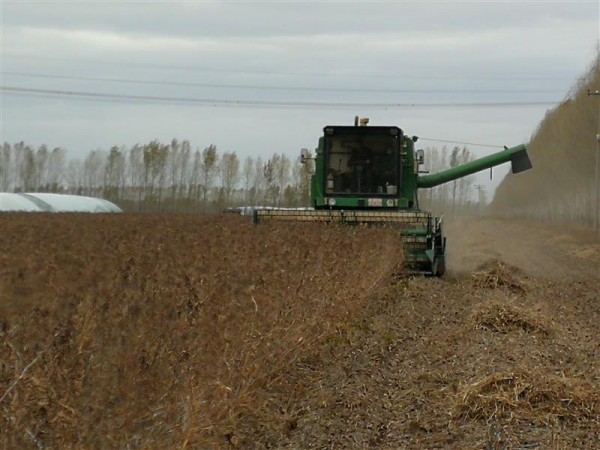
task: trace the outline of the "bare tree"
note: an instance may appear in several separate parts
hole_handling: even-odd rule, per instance
[[[243,166],[242,175],[243,186],[244,194],[244,203],[249,203],[250,195],[250,191],[253,177],[254,167],[254,161],[252,157],[249,156],[245,158]]]
[[[424,165],[423,169],[427,172],[432,173],[439,171],[440,161],[440,155],[438,149],[434,147],[429,147],[425,149],[425,158]],[[436,200],[437,188],[435,187],[433,188],[421,190],[423,191],[419,193],[419,201],[425,204],[430,205]]]
[[[28,146],[23,147],[23,157],[21,161],[21,166],[19,171],[22,179],[23,187],[25,191],[31,191],[35,190],[37,168],[34,150]]]
[[[179,196],[184,198],[186,191],[186,187],[190,182],[191,170],[190,166],[191,148],[189,141],[185,140],[181,143],[179,163],[180,167],[179,172]]]
[[[83,194],[84,177],[84,173],[82,161],[78,159],[70,159],[67,166],[66,176],[68,184],[68,189],[69,193],[74,194]]]
[[[454,168],[460,164],[460,147],[454,147],[451,153],[450,160],[450,167]],[[454,215],[456,204],[456,199],[458,190],[458,180],[454,180],[452,183],[452,211]]]
[[[217,171],[219,158],[216,146],[211,144],[211,145],[203,150],[200,169],[201,174],[202,192],[202,198],[205,209],[207,204],[208,194],[212,188],[213,182]]]
[[[282,205],[288,207],[293,207],[297,206],[298,200],[298,194],[294,185],[288,184],[285,188],[283,192],[282,201]]]
[[[99,190],[101,190],[103,186],[104,174],[104,167],[106,158],[103,151],[99,150],[95,150],[90,152],[84,161],[83,166],[84,184],[83,188],[86,195],[95,196]]]
[[[254,168],[252,178],[252,186],[250,189],[249,201],[252,206],[255,206],[262,202],[264,198],[264,193],[265,179],[263,171],[264,164],[262,159],[260,156],[255,159],[254,164]]]
[[[124,184],[125,172],[126,169],[125,164],[125,158],[119,147],[113,146],[108,153],[105,169],[104,190],[106,198],[113,201],[119,201],[121,198],[120,194],[122,185]]]
[[[49,157],[48,152],[47,145],[41,145],[38,149],[36,153],[35,160],[35,174],[36,182],[35,180],[36,190],[41,191],[47,191],[48,161]]]
[[[310,202],[310,186],[312,175],[314,172],[314,161],[312,153],[309,152],[304,163],[301,162],[300,157],[295,161],[292,171],[296,195],[296,203],[301,206],[309,206]]]
[[[235,152],[230,152],[232,153],[225,152],[221,158],[220,169],[220,177],[221,187],[223,194],[223,202],[225,206],[230,206],[232,194],[237,184],[239,177],[239,160]]]
[[[143,149],[140,145],[136,144],[129,151],[129,162],[128,166],[130,189],[131,189],[138,206],[138,210],[141,210],[142,200],[144,193],[143,187],[144,183],[144,172]]]
[[[144,186],[146,194],[150,199],[160,205],[162,200],[162,190],[164,186],[165,173],[165,169],[169,148],[167,145],[162,145],[157,141],[153,141],[143,147],[144,175]]]
[[[202,166],[202,153],[197,149],[194,154],[193,165],[191,173],[189,192],[189,197],[194,198],[197,204],[200,200],[201,196],[201,183],[200,185]]]
[[[475,177],[472,175],[470,176],[462,177],[458,180],[459,202],[462,207],[468,203]],[[475,158],[473,154],[466,147],[462,147],[460,154],[460,164],[464,164],[474,160]]]
[[[440,207],[446,204],[449,198],[449,186],[447,182],[438,186],[436,195],[438,196]],[[448,146],[443,146],[441,150],[439,168],[435,172],[445,170],[449,167],[448,154]]]
[[[291,161],[286,155],[282,153],[279,157],[278,163],[276,166],[276,177],[277,183],[279,187],[279,191],[280,195],[278,199],[278,205],[280,205],[282,200],[281,194],[284,194],[287,187],[290,181]]]
[[[169,178],[167,182],[170,188],[170,197],[171,209],[175,208],[177,200],[178,184],[180,177],[179,171],[181,170],[181,165],[179,161],[181,157],[179,142],[175,139],[172,139],[170,146],[167,163],[167,169],[169,173]]]
[[[7,192],[11,189],[12,185],[12,178],[14,169],[11,166],[12,160],[11,156],[12,150],[10,145],[5,142],[2,147],[2,150],[0,156],[0,190],[3,192]]]
[[[267,191],[273,205],[280,205],[283,194],[289,182],[290,178],[291,163],[287,155],[275,153],[267,162],[264,166],[263,171],[264,177],[267,184]]]
[[[276,170],[277,160],[277,155],[273,155],[263,166],[263,174],[266,185],[267,194],[266,196],[268,201],[270,201],[271,205],[276,205],[279,192],[279,187],[277,184]]]
[[[66,163],[66,150],[62,148],[58,147],[53,149],[49,156],[48,165],[48,182],[50,187],[50,191],[55,192],[61,191],[66,181],[65,177]]]

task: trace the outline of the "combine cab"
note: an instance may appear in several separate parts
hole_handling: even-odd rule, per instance
[[[406,136],[402,130],[395,126],[367,126],[369,120],[356,118],[354,126],[328,126],[324,128],[324,135],[320,138],[314,161],[309,158],[308,151],[302,150],[302,162],[315,162],[311,182],[311,196],[312,210],[259,209],[254,212],[254,223],[270,220],[376,225],[393,227],[399,229],[404,246],[404,258],[408,271],[439,276],[445,272],[446,239],[442,231],[442,219],[433,217],[431,213],[419,209],[417,192],[419,188],[429,188],[511,161],[513,174],[532,168],[525,146],[520,145],[436,174],[422,175],[419,169],[424,162],[424,150],[413,150],[418,138]]]

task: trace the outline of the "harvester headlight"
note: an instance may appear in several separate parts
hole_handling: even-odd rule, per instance
[[[329,198],[328,200],[328,204],[331,206],[333,206],[337,203],[336,202],[335,198]]]

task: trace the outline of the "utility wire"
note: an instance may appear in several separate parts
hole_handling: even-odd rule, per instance
[[[189,82],[165,81],[156,81],[135,79],[92,77],[64,75],[3,71],[2,75],[36,78],[88,81],[135,84],[142,85],[160,85],[194,87],[220,88],[235,89],[270,90],[287,91],[316,91],[349,92],[392,93],[503,93],[520,94],[543,93],[556,93],[561,91],[557,89],[410,89],[380,88],[355,88],[286,86],[239,84],[220,84]]]
[[[449,143],[467,145],[472,145],[480,147],[499,148],[504,148],[503,146],[487,144],[483,144],[470,142],[466,142],[449,140],[445,140],[428,138],[424,138],[419,136],[419,140],[430,141],[432,142]]]
[[[321,102],[299,101],[274,101],[231,99],[194,98],[186,97],[165,97],[142,95],[118,94],[91,92],[39,89],[5,86],[0,86],[0,92],[7,94],[20,95],[31,95],[89,99],[165,103],[195,105],[232,106],[276,107],[289,108],[301,107],[322,108],[427,108],[466,107],[476,108],[485,107],[514,107],[537,106],[554,106],[557,102],[540,101],[506,102],[420,103],[370,103],[348,102]]]
[[[4,53],[2,58],[41,60],[82,64],[105,65],[124,67],[134,67],[164,70],[171,70],[205,72],[244,74],[276,76],[329,77],[357,78],[366,79],[372,78],[391,79],[399,81],[408,79],[423,80],[421,79],[440,80],[528,80],[534,81],[545,80],[571,80],[573,76],[552,76],[542,75],[520,76],[476,76],[425,75],[421,74],[413,75],[372,73],[342,72],[292,72],[272,70],[244,69],[225,69],[208,66],[192,65],[175,65],[126,61],[114,61],[72,58],[67,58],[33,55],[23,55],[8,53]]]

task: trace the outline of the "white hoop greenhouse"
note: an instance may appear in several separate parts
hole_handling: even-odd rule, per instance
[[[112,202],[99,198],[71,195],[47,193],[0,193],[0,212],[47,212],[60,213],[67,212],[90,213],[118,213],[123,211]]]

